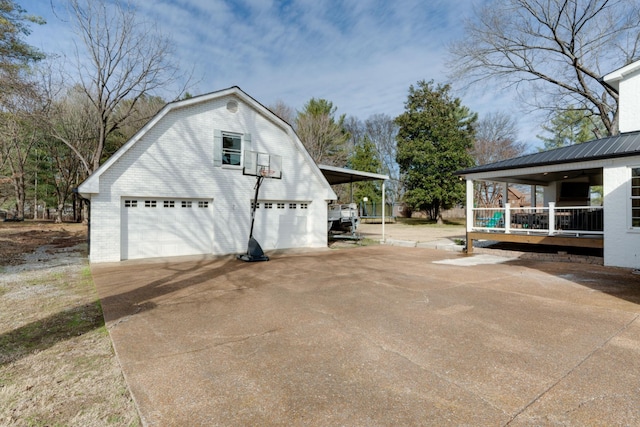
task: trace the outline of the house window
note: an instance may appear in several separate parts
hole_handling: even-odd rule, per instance
[[[222,138],[222,165],[241,166],[242,143],[242,139],[240,135],[235,134],[223,133]]]
[[[308,209],[308,203],[301,203],[300,206],[301,209]]]
[[[285,203],[277,203],[277,209],[284,209],[285,207]]]
[[[264,208],[267,209],[272,209],[272,203],[264,203]]]
[[[297,206],[296,203],[290,203],[289,205],[289,209],[296,209]]]
[[[137,207],[137,200],[125,200],[125,207]]]
[[[631,187],[631,226],[635,228],[640,228],[640,167],[635,167],[637,168],[632,168]]]
[[[198,201],[198,207],[201,208],[208,208],[209,202],[207,201]]]
[[[163,206],[166,208],[174,208],[175,206],[175,201],[169,201],[165,200],[163,203]]]
[[[192,206],[192,201],[182,201],[181,204],[182,208],[191,208]]]
[[[259,209],[260,208],[260,204],[259,202],[255,204],[255,209]],[[254,203],[252,200],[251,204],[251,208],[254,209]]]
[[[145,200],[145,207],[150,207],[155,208],[157,203],[156,200]]]

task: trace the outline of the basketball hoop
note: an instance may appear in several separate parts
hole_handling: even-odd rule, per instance
[[[264,168],[266,169],[261,169],[259,172],[260,176],[267,178],[270,178],[274,176],[276,172],[275,170]]]
[[[280,179],[282,178],[282,160],[281,156],[271,154],[255,152],[256,151],[245,151],[244,153],[243,174],[255,176],[263,178]]]

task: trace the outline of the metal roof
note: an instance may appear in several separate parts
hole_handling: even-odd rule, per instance
[[[568,163],[640,155],[640,130],[621,134],[574,145],[505,160],[489,164],[474,167],[456,172],[456,175],[464,175],[476,173],[496,171]]]
[[[329,183],[330,185],[354,182],[374,180],[389,180],[389,176],[368,172],[366,172],[326,165],[317,165]]]

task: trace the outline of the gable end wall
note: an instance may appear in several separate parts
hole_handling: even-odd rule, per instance
[[[279,180],[264,180],[259,199],[310,202],[308,214],[309,232],[306,240],[300,243],[300,247],[322,247],[327,245],[326,225],[327,221],[326,202],[332,192],[327,183],[313,172],[304,155],[290,138],[287,132],[236,98],[231,96],[172,110],[164,117],[100,176],[99,193],[91,197],[91,251],[90,258],[92,262],[106,262],[121,261],[121,201],[123,197],[134,198],[155,197],[161,203],[162,198],[213,199],[213,255],[245,252],[250,222],[250,203],[254,194],[255,177],[243,175],[241,170],[213,166],[213,137],[214,129],[252,135],[252,149],[282,156],[283,178]],[[233,98],[239,103],[238,112],[232,113],[226,109],[227,101]],[[267,245],[263,245],[264,250],[276,249]]]

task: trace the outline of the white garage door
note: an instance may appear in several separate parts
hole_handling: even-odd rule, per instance
[[[256,224],[254,230],[254,235],[261,245],[268,248],[286,248],[305,247],[308,243],[308,222],[309,202],[283,201],[260,201],[256,213]]]
[[[211,253],[213,241],[213,206],[211,200],[150,198],[122,198],[121,259],[136,259],[156,257],[190,255]]]

